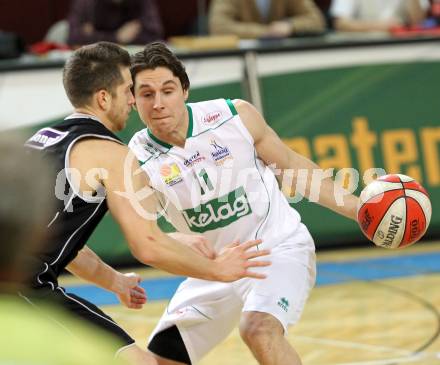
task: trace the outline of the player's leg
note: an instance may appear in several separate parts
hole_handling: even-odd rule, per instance
[[[160,364],[151,353],[148,353],[140,348],[136,344],[132,344],[122,348],[117,352],[116,357],[121,359],[125,361],[126,363],[134,365],[158,365]]]
[[[284,336],[284,329],[280,321],[268,313],[254,312],[244,312],[240,324],[240,334],[242,338],[260,364],[269,365],[282,365],[286,364],[293,365],[300,365],[301,363],[299,356]]]
[[[183,340],[177,327],[174,325],[156,334],[151,340],[148,346],[149,350],[156,360],[159,365],[191,365],[191,361]]]
[[[148,349],[154,354],[159,365],[170,365],[197,364],[208,352],[225,338],[239,322],[243,302],[235,292],[231,284],[212,282],[194,279],[187,279],[177,290],[150,338]]]
[[[118,349],[115,356],[124,360],[131,365],[157,365],[155,358],[149,353],[143,350],[135,344],[134,340],[110,317],[103,312],[95,305],[73,294],[62,292],[66,304],[65,307],[69,309],[72,314],[83,318],[91,324],[112,335],[120,341],[118,342],[124,345]]]
[[[135,344],[134,340],[110,317],[104,313],[97,307],[91,303],[73,294],[66,293],[62,293],[68,308],[72,314],[80,316],[93,325],[98,327],[118,339],[118,341],[124,345],[116,351],[116,357],[120,358],[131,365],[156,365],[158,364],[154,357],[149,353],[143,350]]]
[[[167,359],[160,357],[157,356],[153,354],[156,360],[158,365],[183,365],[192,364],[190,363],[186,363],[178,362]]]
[[[254,281],[251,289],[245,300],[243,311],[240,322],[240,335],[260,364],[269,365],[299,365],[301,362],[298,355],[285,337],[288,325],[298,321],[315,280],[315,258],[313,241],[308,233],[304,228],[304,232],[300,231],[297,236],[292,238],[292,242],[284,243],[272,249],[270,259],[272,265],[263,269],[268,278],[260,281]]]
[[[110,317],[103,312],[95,305],[82,298],[70,293],[66,293],[62,287],[56,287],[54,290],[42,288],[21,296],[27,302],[36,308],[47,305],[48,303],[60,308],[71,315],[70,319],[76,319],[108,336],[113,340],[110,346],[114,345],[115,356],[125,360],[130,364],[135,365],[157,365],[155,358],[150,354],[138,347],[133,339]],[[60,317],[55,311],[50,319],[61,326],[65,330],[75,335],[76,328],[70,328],[69,325],[63,322],[63,316]],[[69,324],[75,323],[72,320]]]

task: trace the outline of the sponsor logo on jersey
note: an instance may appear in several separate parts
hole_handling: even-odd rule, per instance
[[[401,223],[402,223],[403,219],[402,217],[394,216],[396,215],[391,215],[390,225],[389,226],[387,234],[383,243],[384,246],[391,246],[398,231]]]
[[[252,213],[252,210],[243,187],[240,187],[221,197],[212,200],[195,208],[183,210],[183,214],[188,226],[191,231],[201,233],[223,227],[227,226],[243,217]]]
[[[158,157],[161,153],[157,148],[150,143],[148,142],[146,142],[143,146],[144,150],[145,150],[149,153],[154,157]]]
[[[207,114],[202,118],[202,122],[206,124],[213,124],[220,120],[222,116],[222,112],[220,111],[214,111]]]
[[[289,301],[286,298],[282,297],[282,299],[281,297],[277,303],[279,307],[280,306],[285,312],[288,312],[289,305]]]
[[[50,128],[45,128],[40,130],[28,140],[25,144],[26,146],[38,149],[44,149],[50,146],[57,144],[67,136],[69,132],[63,132]]]
[[[214,149],[211,153],[211,155],[216,165],[223,165],[223,164],[226,160],[233,159],[229,150],[226,146],[222,146],[218,144],[215,140],[212,140],[210,144],[213,148]]]
[[[198,163],[203,161],[204,159],[205,161],[205,157],[201,156],[199,151],[196,151],[196,153],[187,159],[184,160],[184,165],[187,167],[191,167]]]
[[[181,175],[181,171],[176,163],[173,163],[169,164],[165,164],[161,166],[160,171],[161,176],[163,180],[168,186],[172,186],[182,181],[183,181],[183,179]]]

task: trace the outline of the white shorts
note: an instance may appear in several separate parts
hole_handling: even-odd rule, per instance
[[[150,340],[158,333],[174,325],[178,328],[184,342],[192,363],[195,364],[221,341],[225,339],[238,323],[242,312],[253,311],[271,314],[280,321],[286,331],[289,324],[295,324],[299,319],[310,291],[315,284],[316,270],[314,243],[305,226],[293,239],[294,241],[281,244],[272,249],[269,259],[272,263],[269,267],[253,269],[266,273],[268,278],[262,280],[252,279],[244,279],[231,283],[221,283],[189,278],[180,285],[152,334]]]

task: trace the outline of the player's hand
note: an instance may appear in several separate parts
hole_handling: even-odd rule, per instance
[[[174,232],[169,234],[169,236],[178,241],[188,246],[198,253],[210,259],[213,259],[217,256],[212,245],[204,236],[200,235],[190,234],[186,234],[178,232]]]
[[[120,274],[118,278],[118,283],[116,293],[120,302],[125,306],[132,309],[141,309],[146,302],[147,298],[145,291],[139,284],[141,282],[141,278],[138,274],[132,273],[128,273],[126,274]]]
[[[255,250],[255,247],[260,244],[263,240],[253,240],[242,244],[235,242],[226,247],[214,260],[217,266],[216,277],[217,281],[230,282],[246,277],[261,279],[266,278],[266,275],[248,270],[253,267],[264,267],[272,264],[268,261],[252,260],[258,257],[266,256],[270,254],[270,250]]]

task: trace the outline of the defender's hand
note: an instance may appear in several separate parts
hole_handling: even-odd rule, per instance
[[[126,274],[120,274],[118,279],[118,283],[116,293],[120,302],[125,306],[132,309],[141,309],[146,302],[147,298],[145,291],[139,284],[141,282],[141,278],[138,274],[132,273],[128,273]]]
[[[251,260],[260,257],[270,255],[270,250],[262,250],[258,251],[250,250],[260,244],[263,240],[253,240],[242,244],[235,242],[225,248],[214,261],[217,266],[216,277],[217,281],[230,282],[246,277],[261,279],[266,278],[266,275],[250,271],[248,268],[269,266],[271,263],[268,261],[257,261]]]

